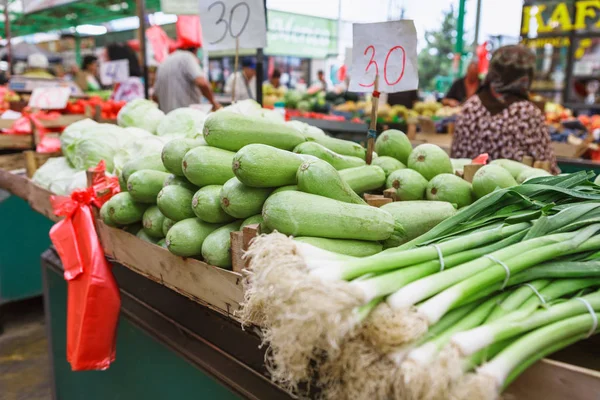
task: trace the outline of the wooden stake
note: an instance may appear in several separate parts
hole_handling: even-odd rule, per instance
[[[29,150],[23,152],[25,160],[25,165],[26,169],[27,177],[32,178],[32,177],[37,169],[38,168],[37,163],[35,156],[35,151]]]
[[[369,135],[367,141],[367,147],[366,162],[369,166],[372,161],[372,156],[374,148],[375,138],[371,136],[371,133],[376,131],[377,123],[377,119],[379,99],[379,95],[378,91],[379,85],[379,75],[376,75],[375,79],[373,96],[372,98],[372,102],[371,119],[369,129]]]
[[[479,169],[483,167],[483,165],[481,164],[469,164],[464,166],[463,173],[463,179],[470,183],[472,183],[474,175]]]
[[[533,157],[529,156],[523,156],[522,161],[523,164],[530,166],[532,166],[534,161]]]
[[[237,76],[239,59],[239,38],[236,38],[236,45],[234,63],[234,73],[232,91],[232,103],[235,103],[236,97]]]

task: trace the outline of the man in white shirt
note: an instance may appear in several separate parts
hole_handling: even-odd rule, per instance
[[[252,99],[256,100],[256,64],[252,58],[244,58],[242,61],[242,70],[230,75],[225,86],[225,93],[232,94],[234,82],[234,76],[237,76],[235,87],[235,101],[241,100]]]

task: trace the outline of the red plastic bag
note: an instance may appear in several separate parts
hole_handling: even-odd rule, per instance
[[[67,359],[74,371],[107,369],[115,359],[116,345],[116,333],[120,307],[120,296],[118,287],[111,270],[111,266],[106,259],[95,229],[94,220],[91,205],[100,206],[118,191],[118,181],[113,178],[108,178],[101,175],[91,188],[74,191],[70,197],[51,196],[51,201],[56,215],[66,217],[51,228],[50,237],[59,255],[64,267],[64,276],[68,286],[67,315]],[[102,161],[95,170],[104,172],[105,167]]]
[[[488,153],[483,153],[474,158],[471,163],[473,164],[477,164],[486,165],[489,157]]]
[[[177,41],[177,48],[186,48],[191,47],[198,48],[202,47],[202,32],[199,15],[179,15],[176,25]]]

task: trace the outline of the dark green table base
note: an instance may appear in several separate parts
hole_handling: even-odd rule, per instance
[[[118,264],[114,264],[113,271],[121,289],[122,309],[118,333],[116,362],[106,371],[72,372],[65,356],[66,336],[66,284],[62,276],[60,261],[52,250],[47,250],[42,257],[46,311],[50,340],[56,398],[62,400],[110,400],[197,399],[224,400],[240,398],[259,399],[285,399],[290,398],[265,377],[263,367],[264,351],[258,348],[259,340],[256,335],[241,330],[239,324],[186,298],[167,288],[137,274]]]

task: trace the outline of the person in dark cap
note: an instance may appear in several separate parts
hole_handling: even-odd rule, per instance
[[[235,100],[256,99],[256,64],[253,58],[243,58],[241,64],[242,70],[230,75],[226,83],[225,92],[232,95],[234,84],[234,76],[238,76],[235,80]]]

